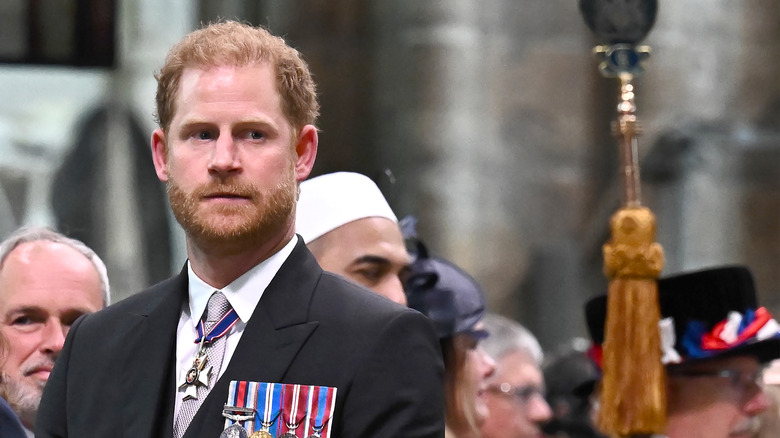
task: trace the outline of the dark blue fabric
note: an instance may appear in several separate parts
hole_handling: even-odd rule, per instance
[[[0,437],[5,438],[26,438],[23,426],[19,419],[8,403],[4,399],[0,397]]]
[[[417,240],[417,251],[413,253],[413,258],[404,286],[409,307],[421,312],[431,320],[440,339],[448,338],[460,333],[466,333],[478,338],[484,338],[488,334],[483,330],[473,329],[486,313],[485,297],[481,288],[474,278],[457,266],[445,259],[429,256],[425,244]]]

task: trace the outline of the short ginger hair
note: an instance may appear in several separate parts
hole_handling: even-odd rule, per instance
[[[213,67],[227,65],[240,67],[268,62],[275,72],[277,93],[279,93],[282,112],[295,131],[299,132],[306,125],[314,125],[319,114],[319,106],[316,95],[316,88],[307,64],[297,50],[287,45],[283,39],[273,35],[265,29],[231,21],[225,21],[212,24],[190,33],[170,49],[163,66],[155,76],[158,83],[156,95],[156,121],[164,131],[168,132],[176,110],[176,101],[179,91],[180,80],[185,69],[191,68],[206,69]]]

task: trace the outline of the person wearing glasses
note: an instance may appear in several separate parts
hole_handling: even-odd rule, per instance
[[[780,356],[780,326],[765,308],[758,306],[752,275],[747,268],[740,266],[726,266],[685,273],[658,280],[661,319],[659,326],[667,378],[667,426],[666,435],[670,438],[746,438],[755,436],[760,426],[760,415],[770,407],[770,401],[761,385],[763,366]],[[598,346],[603,342],[606,310],[606,297],[601,296],[586,303],[586,319],[596,347],[590,355],[598,361],[600,354]]]
[[[489,414],[481,428],[482,438],[538,438],[543,436],[542,427],[552,416],[551,408],[546,401],[544,379],[540,366],[543,359],[543,352],[535,336],[528,330],[517,322],[495,314],[487,314],[484,319],[484,328],[491,334],[482,344],[485,351],[496,362],[496,371],[487,381],[486,394],[485,398]]]
[[[495,369],[495,363],[481,347],[481,342],[489,336],[484,328],[485,302],[484,293],[476,281],[470,275],[454,264],[442,258],[430,257],[424,245],[417,240],[417,248],[412,255],[413,259],[404,282],[409,307],[417,310],[430,318],[438,335],[444,360],[445,438],[479,438],[479,429],[488,416],[486,379],[492,375]]]

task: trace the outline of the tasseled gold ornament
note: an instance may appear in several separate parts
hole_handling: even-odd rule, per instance
[[[598,424],[601,430],[613,436],[647,435],[664,432],[666,415],[665,372],[661,362],[662,352],[658,324],[660,317],[657,280],[663,266],[663,250],[655,240],[655,220],[651,211],[644,207],[627,207],[616,211],[611,220],[612,239],[604,247],[604,271],[609,280],[607,316],[603,349],[603,373]]]

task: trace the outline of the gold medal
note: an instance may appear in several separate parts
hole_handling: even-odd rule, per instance
[[[280,412],[277,412],[273,419],[269,421],[261,421],[262,428],[258,431],[254,431],[248,438],[273,438],[273,436],[270,432],[270,428],[276,420]]]
[[[260,430],[257,430],[250,434],[249,438],[273,438],[273,436],[270,432],[270,428],[271,428],[281,412],[282,411],[278,411],[273,417],[270,421],[260,421],[261,425],[262,426]]]

